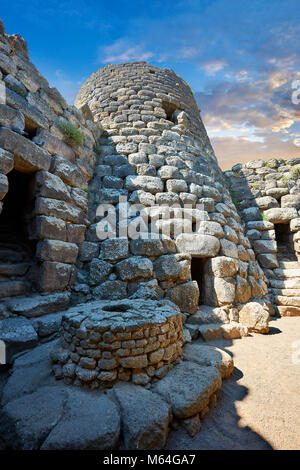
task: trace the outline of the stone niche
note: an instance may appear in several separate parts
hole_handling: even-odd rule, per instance
[[[116,381],[131,381],[139,385],[146,385],[153,379],[160,379],[169,371],[171,366],[180,357],[184,340],[181,314],[174,304],[165,300],[158,301],[150,300],[137,299],[133,300],[121,300],[113,302],[105,301],[98,301],[87,304],[82,304],[69,310],[62,318],[61,339],[58,348],[52,352],[53,370],[57,379],[63,378],[65,382],[77,385],[84,385],[90,388],[104,388],[112,386]]]

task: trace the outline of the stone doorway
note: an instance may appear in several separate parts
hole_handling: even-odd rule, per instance
[[[199,289],[199,305],[201,305],[205,303],[205,268],[207,261],[207,259],[192,257],[191,264],[191,276],[193,281],[196,281]]]
[[[278,260],[287,261],[298,261],[294,250],[293,241],[293,235],[290,230],[290,226],[289,223],[278,223],[274,225],[275,229],[275,237],[277,244],[277,254]]]
[[[0,218],[0,297],[10,297],[22,294],[31,290],[31,279],[30,272],[34,262],[36,247],[36,242],[30,240],[30,228],[32,224],[32,216],[34,205],[33,190],[32,192],[33,175],[29,175],[13,170],[8,174],[9,190],[3,200],[3,208]]]

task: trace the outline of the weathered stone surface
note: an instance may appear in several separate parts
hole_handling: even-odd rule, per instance
[[[11,297],[23,295],[25,292],[25,283],[22,281],[2,281],[4,282],[0,282],[0,298]]]
[[[167,376],[154,385],[153,391],[161,395],[171,406],[173,414],[178,418],[182,419],[190,417],[202,411],[209,404],[209,397],[219,389],[222,381],[220,373],[216,367],[208,366],[201,366],[193,362],[183,362],[172,369]]]
[[[91,262],[89,264],[89,282],[92,286],[102,281],[111,273],[112,269],[112,265],[109,263],[105,261],[95,258],[93,258]]]
[[[148,192],[152,194],[155,194],[162,191],[164,186],[162,181],[161,179],[157,177],[147,176],[140,176],[130,175],[126,177],[125,187],[130,191],[141,190]]]
[[[30,322],[24,318],[9,318],[11,319],[0,320],[0,340],[4,341],[6,349],[6,362],[11,364],[13,358],[16,354],[36,346],[38,338],[36,333]]]
[[[240,276],[236,276],[236,301],[239,303],[245,303],[249,301],[251,297],[251,287],[248,281]]]
[[[268,269],[273,269],[279,267],[276,254],[270,253],[266,253],[264,254],[259,254],[257,258],[261,266]]]
[[[124,445],[127,450],[153,450],[162,449],[165,444],[168,432],[168,428],[171,417],[171,412],[170,405],[157,394],[138,386],[126,384],[120,384],[114,387],[114,392],[120,405],[121,411],[122,430]]]
[[[178,306],[182,312],[185,312],[191,314],[195,313],[197,311],[199,302],[199,289],[196,281],[189,281],[189,282],[175,286],[175,287],[169,290],[167,294],[168,298]]]
[[[137,256],[132,257],[118,263],[116,266],[117,271],[119,275],[122,280],[129,280],[131,281],[139,279],[146,279],[151,277],[153,273],[153,265],[150,259]]]
[[[260,333],[268,333],[269,331],[268,320],[269,322],[269,313],[260,303],[256,302],[250,302],[244,306],[239,312],[239,321],[249,329],[249,331],[252,331]]]
[[[58,240],[66,241],[66,222],[56,217],[50,216],[42,216],[44,215],[36,217],[36,233],[39,238],[44,239],[44,238]]]
[[[6,128],[0,128],[0,147],[14,154],[15,158],[15,169],[25,173],[32,173],[39,170],[49,170],[51,161],[51,157],[48,152],[47,152],[36,145],[28,139]]]
[[[199,224],[198,234],[204,234],[213,236],[217,238],[222,238],[224,237],[224,233],[222,227],[218,222],[208,221],[201,221]]]
[[[8,180],[6,176],[6,175],[0,173],[0,200],[2,200],[8,191]]]
[[[296,209],[294,208],[287,207],[283,208],[274,208],[264,211],[264,214],[268,221],[272,222],[273,223],[285,223],[289,222],[292,218],[297,218],[298,214]]]
[[[63,220],[67,222],[78,223],[80,224],[86,221],[86,219],[81,209],[67,202],[43,197],[36,197],[36,203],[35,208],[37,215],[43,215],[56,217]]]
[[[227,257],[234,258],[238,258],[238,250],[236,245],[232,242],[228,240],[224,239],[223,239],[220,241],[221,245],[220,254]]]
[[[234,278],[230,277],[226,277],[220,278],[216,277],[214,280],[214,288],[216,297],[219,304],[233,303],[235,299],[235,282]]]
[[[105,395],[100,393],[95,393],[78,390],[68,390],[68,399],[64,416],[48,435],[41,448],[43,450],[111,450],[116,448],[119,440],[120,428],[120,417],[116,404]]]
[[[39,195],[44,197],[67,201],[71,200],[69,191],[66,186],[61,179],[57,176],[45,171],[39,171],[35,176],[35,181],[36,189],[39,193]]]
[[[36,317],[56,312],[67,308],[70,298],[70,292],[64,292],[62,293],[58,293],[46,295],[35,295],[32,297],[19,298],[8,302],[8,306],[9,310],[15,314],[21,315],[25,316],[29,318]]]
[[[237,273],[239,265],[237,259],[224,256],[218,256],[214,258],[211,258],[208,262],[208,269],[212,271],[215,276],[220,277],[229,277],[233,276]]]
[[[124,258],[128,256],[128,238],[110,238],[103,241],[101,245],[100,257],[105,260],[114,261]]]
[[[246,326],[236,322],[232,322],[228,324],[212,324],[200,325],[198,328],[201,337],[206,341],[213,341],[219,339],[234,339],[239,338],[243,336],[248,336],[248,329]]]
[[[54,261],[61,262],[69,264],[74,264],[77,258],[78,250],[78,246],[75,244],[62,241],[54,240],[48,240],[46,239],[38,243],[36,256],[42,261]]]
[[[259,254],[264,253],[262,254],[271,253],[276,253],[277,248],[276,241],[270,240],[254,240],[253,242],[253,246],[256,253]]]
[[[70,281],[72,270],[72,266],[69,264],[58,262],[44,261],[42,264],[40,277],[39,284],[41,291],[45,292],[62,291],[67,287]]]
[[[87,188],[87,184],[80,171],[78,167],[69,161],[61,157],[56,155],[56,156],[52,158],[51,167],[51,171],[56,175],[60,177],[66,184],[83,189]]]
[[[23,131],[25,126],[25,122],[24,117],[20,111],[13,108],[2,103],[0,103],[0,125],[4,127],[7,127],[13,129],[19,129]]]
[[[286,195],[282,196],[281,201],[281,207],[284,208],[294,208],[298,210],[300,209],[300,195],[294,194],[289,194],[291,195]]]
[[[197,312],[193,315],[188,318],[186,325],[188,324],[197,325],[213,323],[228,323],[229,320],[225,311],[223,308],[216,307],[212,307],[207,305],[199,305]]]
[[[41,317],[35,318],[33,318],[32,323],[33,326],[37,333],[40,338],[44,338],[58,332],[61,325],[61,321],[63,313],[61,312],[57,312],[55,313],[46,315]]]
[[[53,135],[44,129],[40,129],[37,133],[33,140],[35,142],[43,142],[43,148],[53,155],[59,155],[72,162],[74,162],[75,158],[75,153],[71,147],[64,142]]]
[[[1,434],[10,448],[16,450],[38,450],[47,437],[52,428],[56,426],[63,416],[63,412],[67,397],[66,391],[60,387],[44,387],[29,395],[26,395],[10,402],[3,407],[0,417],[0,426]]]
[[[273,208],[279,207],[278,201],[273,197],[269,196],[265,196],[263,197],[257,198],[256,197],[255,202],[259,208],[259,209],[264,210],[268,209]]]
[[[54,341],[38,346],[31,350],[21,355],[15,360],[11,373],[3,390],[2,401],[3,405],[11,401],[24,396],[25,395],[29,395],[41,387],[48,386],[56,383],[52,374],[51,365],[50,354],[56,342]]]
[[[183,349],[183,359],[187,361],[195,362],[203,366],[213,366],[217,368],[221,374],[222,378],[227,378],[232,374],[234,367],[234,363],[232,357],[226,352],[218,347],[205,345],[199,342],[195,342],[192,344],[187,344]]]
[[[201,258],[204,257],[214,257],[218,253],[220,246],[220,241],[215,237],[210,235],[192,234],[182,234],[177,237],[176,242],[177,247],[179,252],[186,253],[190,253],[192,256]]]
[[[14,164],[14,158],[13,154],[1,148],[0,149],[0,172],[4,174],[6,174],[10,172],[13,168]]]

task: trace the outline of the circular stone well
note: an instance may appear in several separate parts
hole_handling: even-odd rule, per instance
[[[52,353],[53,370],[57,379],[63,378],[67,383],[87,386],[91,388],[106,387],[112,386],[117,381],[131,381],[142,386],[148,384],[153,377],[161,379],[168,371],[171,365],[181,354],[183,343],[182,317],[178,308],[170,302],[165,300],[160,301],[139,299],[134,300],[106,301],[98,301],[87,304],[82,304],[70,309],[63,315],[62,322],[60,344]]]

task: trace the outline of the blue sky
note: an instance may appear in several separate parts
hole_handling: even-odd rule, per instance
[[[1,7],[1,17],[9,34],[20,33],[27,41],[31,59],[52,85],[57,87],[69,102],[73,102],[76,93],[87,77],[97,69],[107,64],[127,61],[144,60],[156,66],[172,68],[188,82],[194,91],[205,124],[219,160],[225,169],[235,162],[258,158],[300,156],[300,105],[292,105],[291,98],[293,80],[300,80],[300,9],[299,0],[223,0],[145,1],[47,0],[15,0]]]

